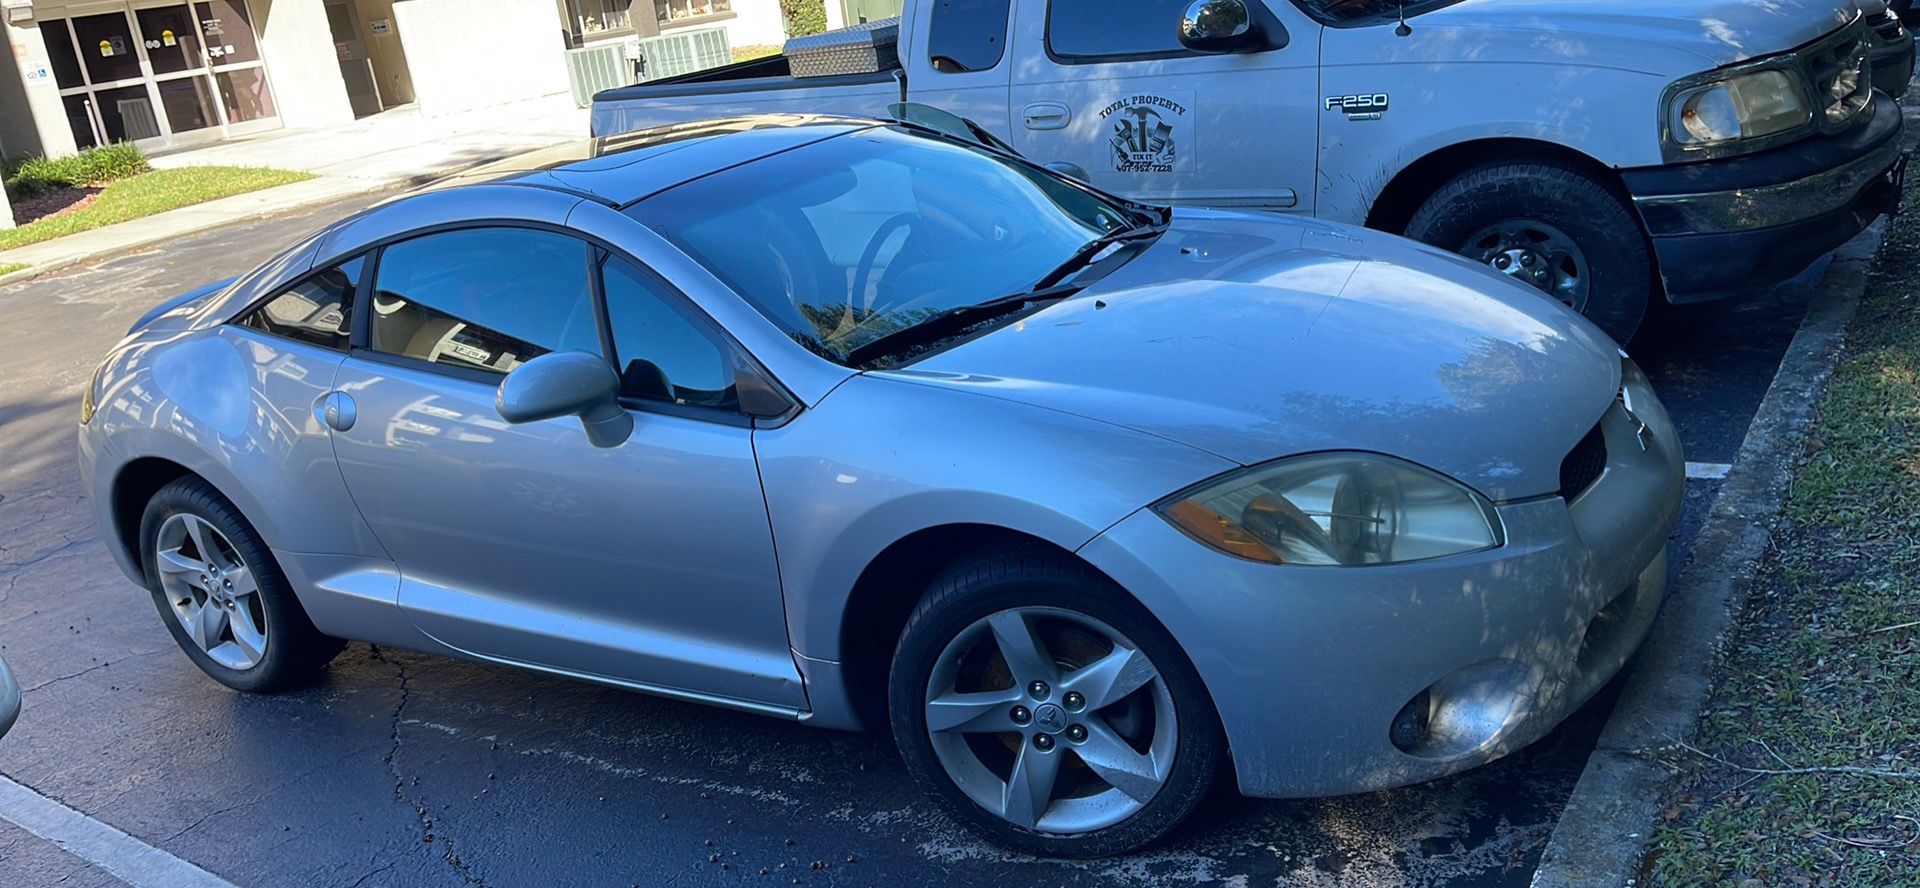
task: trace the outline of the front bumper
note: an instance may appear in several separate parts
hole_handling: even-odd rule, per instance
[[[1197,544],[1150,511],[1138,512],[1086,546],[1081,554],[1137,596],[1182,644],[1207,686],[1226,732],[1242,793],[1267,797],[1307,797],[1377,790],[1433,779],[1493,760],[1543,736],[1615,676],[1644,638],[1666,592],[1666,545],[1684,496],[1684,464],[1673,426],[1648,389],[1634,393],[1639,422],[1616,402],[1601,422],[1610,453],[1605,473],[1570,505],[1558,496],[1500,505],[1507,543],[1497,550],[1415,564],[1364,568],[1276,567],[1233,558]],[[1429,715],[1427,740],[1408,744],[1395,726],[1415,704]]]
[[[1898,211],[1905,167],[1904,118],[1897,101],[1877,94],[1866,121],[1844,132],[1735,158],[1625,171],[1622,176],[1650,234],[1670,302],[1691,303],[1727,297],[1790,279],[1866,228],[1881,215]]]

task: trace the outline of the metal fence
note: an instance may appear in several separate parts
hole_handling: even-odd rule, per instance
[[[720,66],[731,63],[731,51],[725,28],[706,28],[623,41],[614,41],[566,51],[566,62],[572,96],[578,106],[587,107],[595,93],[604,90]],[[636,71],[630,52],[636,43],[638,57],[644,61],[644,79]]]

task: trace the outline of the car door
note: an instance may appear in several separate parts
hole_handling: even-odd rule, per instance
[[[788,645],[770,529],[752,449],[751,425],[733,404],[732,352],[660,281],[621,259],[608,271],[607,252],[570,234],[529,228],[487,227],[438,232],[390,243],[377,253],[366,317],[335,386],[353,404],[352,426],[335,434],[337,458],[356,503],[401,570],[399,605],[421,629],[445,644],[479,656],[709,700],[798,710],[804,701]],[[604,352],[618,344],[636,428],[620,447],[594,448],[573,417],[510,426],[495,411],[496,388],[507,372],[549,350]]]
[[[1113,193],[1151,202],[1238,206],[1312,213],[1315,190],[1319,26],[1284,0],[1245,0],[1251,5],[1269,1],[1269,31],[1284,32],[1284,47],[1256,52],[1202,55],[1181,46],[1177,29],[1190,0],[1022,0],[1014,31],[1015,69],[1008,98],[1014,146],[1026,157],[1068,172]]]

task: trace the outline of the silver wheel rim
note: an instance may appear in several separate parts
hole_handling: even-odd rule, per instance
[[[219,664],[234,670],[247,670],[261,663],[269,643],[264,603],[254,574],[228,538],[208,522],[192,514],[180,513],[168,517],[157,532],[156,559],[162,594],[191,642]]]
[[[1171,773],[1179,730],[1173,702],[1160,671],[1131,639],[1099,620],[1062,608],[1026,607],[1001,611],[973,623],[954,637],[940,654],[928,682],[924,707],[932,746],[947,775],[966,796],[982,808],[1021,828],[1054,834],[1079,834],[1115,825],[1137,812],[1157,795]]]
[[[1577,311],[1584,311],[1590,294],[1589,265],[1576,241],[1559,228],[1537,220],[1513,219],[1489,225],[1474,234],[1457,252],[1486,264],[1498,271],[1542,291]]]

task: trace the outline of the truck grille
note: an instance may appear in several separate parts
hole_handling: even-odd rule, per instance
[[[1608,461],[1608,453],[1602,428],[1597,424],[1574,448],[1564,460],[1560,470],[1560,495],[1570,503],[1594,484],[1604,472]]]
[[[1801,53],[1802,62],[1813,86],[1816,104],[1823,110],[1825,126],[1830,129],[1841,127],[1852,120],[1871,103],[1873,89],[1870,75],[1868,25],[1863,19],[1812,45]]]

